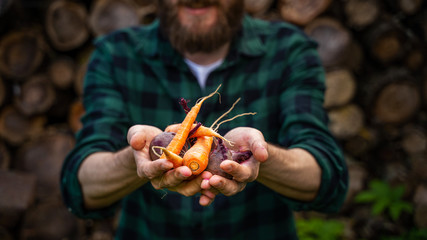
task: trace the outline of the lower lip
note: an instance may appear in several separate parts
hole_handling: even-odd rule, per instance
[[[195,15],[202,15],[207,13],[211,8],[212,7],[198,8],[190,8],[186,7],[185,10],[188,14]]]

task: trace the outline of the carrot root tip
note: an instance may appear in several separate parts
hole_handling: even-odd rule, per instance
[[[200,165],[196,162],[192,161],[194,162],[192,162],[189,164],[189,168],[193,171],[195,171],[199,169],[200,167]]]

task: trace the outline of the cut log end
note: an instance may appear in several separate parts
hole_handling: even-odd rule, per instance
[[[352,74],[349,70],[345,69],[336,69],[338,70],[329,71],[326,75],[326,88],[324,104],[324,108],[329,108],[341,106],[345,105],[350,102],[354,95],[356,91],[356,83],[354,78]]]
[[[48,71],[48,75],[50,79],[55,86],[60,89],[66,89],[70,87],[74,82],[75,77],[76,73],[76,67],[74,61],[69,57],[57,57],[49,66]]]
[[[331,0],[319,0],[311,1],[289,0],[280,0],[278,4],[282,18],[297,25],[301,26],[305,26],[327,9],[331,2]]]
[[[350,0],[346,1],[344,9],[347,17],[349,26],[360,29],[364,28],[370,25],[375,22],[378,17],[380,13],[378,2],[375,0]]]
[[[245,0],[245,8],[246,12],[250,14],[255,16],[259,16],[265,14],[270,7],[272,6],[273,0]]]
[[[420,98],[418,90],[415,86],[409,83],[405,83],[403,82],[399,83],[391,83],[384,87],[378,94],[374,104],[374,108],[373,115],[378,121],[383,123],[398,124],[402,123],[406,121],[414,115],[417,111],[420,105]]]
[[[339,108],[333,109],[328,113],[330,120],[329,128],[334,136],[340,139],[347,139],[354,136],[361,130],[364,125],[364,115],[360,107],[354,104],[350,104]]]
[[[116,30],[127,27],[139,25],[140,17],[138,14],[137,7],[133,2],[125,0],[99,0],[94,4],[93,10],[90,14],[89,24],[94,34],[98,36],[107,34]]]
[[[82,45],[89,37],[89,30],[87,26],[87,12],[85,7],[81,4],[74,2],[61,0],[59,1],[53,1],[48,9],[46,21],[46,30],[54,47],[61,51],[66,51],[74,49]]]
[[[44,74],[38,74],[40,75],[35,75],[22,84],[21,88],[18,95],[16,96],[15,101],[17,108],[24,114],[29,116],[33,115],[47,112],[53,104],[55,99],[55,90],[48,79]]]
[[[0,115],[0,135],[5,141],[14,146],[18,146],[28,139],[42,132],[44,128],[44,124],[46,123],[46,118],[42,116],[29,117],[24,115],[18,111],[15,107],[11,106],[6,106],[2,111]]]
[[[352,42],[350,33],[338,20],[327,17],[319,18],[315,20],[305,27],[305,32],[311,37],[319,43],[318,51],[323,64],[327,68],[336,66],[341,64],[345,61]]]
[[[32,74],[40,65],[44,57],[44,50],[43,52],[44,44],[40,32],[34,29],[12,32],[3,37],[0,43],[0,72],[13,79],[22,79]]]

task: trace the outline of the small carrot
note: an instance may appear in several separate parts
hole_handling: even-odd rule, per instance
[[[159,149],[163,151],[163,152],[162,156],[164,154],[167,160],[172,162],[175,163],[175,162],[180,164],[180,166],[181,166],[183,162],[183,158],[176,154],[170,151],[163,147],[157,146],[153,146],[153,149]],[[157,153],[155,150],[154,153],[155,154],[157,155]]]
[[[218,91],[221,86],[221,84],[214,92],[198,100],[196,103],[187,114],[176,134],[175,136],[169,144],[166,149],[171,152],[175,154],[179,154],[185,143],[192,126],[195,121],[203,102],[207,99],[218,93]],[[178,162],[174,162],[172,159],[172,162],[174,166],[174,168],[176,168],[182,165]],[[164,158],[165,156],[166,155],[162,154],[161,158]]]
[[[196,143],[184,154],[183,161],[183,165],[189,167],[193,173],[193,175],[197,175],[199,174],[205,170],[208,164],[209,158],[209,153],[210,153],[213,141],[213,137],[201,136],[203,137],[198,137]]]

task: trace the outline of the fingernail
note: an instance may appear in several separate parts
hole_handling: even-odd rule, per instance
[[[229,172],[231,172],[233,170],[233,166],[231,165],[227,165],[224,167],[224,171]]]

